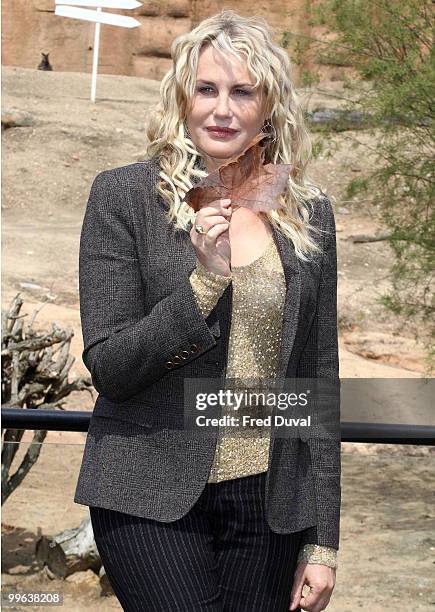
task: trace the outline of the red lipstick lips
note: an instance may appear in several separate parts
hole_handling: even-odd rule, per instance
[[[237,132],[239,130],[235,130],[231,128],[215,126],[210,126],[205,129],[214,133],[223,134],[233,134]]]

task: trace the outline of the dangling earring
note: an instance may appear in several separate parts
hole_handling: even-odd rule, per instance
[[[187,126],[186,126],[185,122],[183,122],[184,132],[184,137],[187,138],[191,139],[191,136]]]
[[[276,133],[274,128],[270,121],[270,119],[268,119],[266,123],[263,126],[262,130],[267,133],[267,134],[266,138],[268,142],[274,142],[276,139]]]

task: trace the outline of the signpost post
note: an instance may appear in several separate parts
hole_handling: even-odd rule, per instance
[[[141,2],[134,0],[55,0],[56,5],[55,14],[61,16],[95,22],[95,27],[93,51],[92,77],[91,90],[91,101],[95,103],[96,93],[96,85],[98,62],[100,30],[100,24],[105,24],[129,28],[139,27],[140,23],[139,21],[131,17],[111,13],[103,12],[101,8],[122,9],[132,9],[141,6]],[[96,8],[96,10],[92,10],[81,8],[83,6]]]

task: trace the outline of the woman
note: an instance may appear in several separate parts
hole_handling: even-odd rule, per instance
[[[98,392],[74,501],[89,506],[95,539],[106,572],[123,609],[131,611],[250,611],[325,610],[334,587],[340,511],[340,439],[315,436],[302,428],[297,437],[280,437],[270,427],[262,435],[236,436],[222,426],[210,434],[184,429],[186,381],[208,378],[224,384],[228,379],[322,378],[338,381],[335,224],[331,204],[304,176],[311,149],[290,76],[288,54],[274,43],[266,21],[225,10],[175,40],[172,49],[174,65],[162,81],[160,105],[149,123],[149,160],[100,173],[93,182],[82,229],[80,248],[80,300],[84,345],[83,358]],[[220,198],[194,212],[184,198],[200,180],[242,152],[262,129],[272,136],[265,144],[265,163],[290,163],[294,166],[281,199],[285,207],[257,213],[250,207]],[[311,588],[309,594],[301,595],[305,583]]]

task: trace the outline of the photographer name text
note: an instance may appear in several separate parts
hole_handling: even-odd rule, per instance
[[[249,426],[262,427],[272,427],[272,414],[264,418],[252,417],[248,415],[244,415],[241,417],[226,415],[219,418],[206,417],[205,415],[196,416],[196,425],[200,427],[205,427],[210,426],[215,427],[219,426],[230,427],[237,427],[241,426],[245,427]],[[311,414],[306,418],[287,418],[280,415],[274,415],[273,423],[275,427],[280,426],[293,427],[302,426],[311,426]]]

